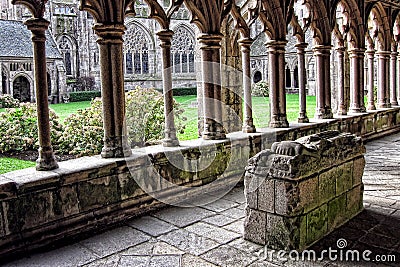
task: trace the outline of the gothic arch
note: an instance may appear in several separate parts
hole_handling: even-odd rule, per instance
[[[77,76],[77,41],[72,37],[66,34],[64,34],[57,37],[57,44],[63,56],[66,73],[67,76]]]
[[[33,85],[33,81],[30,76],[22,72],[17,74],[13,77],[12,84],[12,93],[13,97],[17,99],[21,102],[30,102],[33,98],[34,94]]]
[[[304,4],[308,9],[310,13],[310,27],[314,33],[314,41],[316,45],[331,45],[331,27],[329,21],[329,16],[325,4],[323,0],[304,0]]]
[[[175,73],[195,73],[195,67],[195,35],[192,29],[185,24],[181,23],[174,27],[173,31],[174,33],[171,44],[171,55],[172,71]]]
[[[127,74],[134,74],[139,75],[144,74],[148,74],[151,72],[150,67],[150,57],[155,55],[150,55],[150,51],[154,51],[154,42],[148,30],[144,27],[135,21],[131,21],[131,22],[127,24],[127,28],[126,32],[124,36],[124,50],[125,72]]]
[[[388,16],[386,11],[381,3],[377,2],[372,6],[370,8],[369,13],[367,13],[368,21],[368,26],[369,34],[375,44],[375,48],[380,51],[390,51],[391,47],[390,29]]]

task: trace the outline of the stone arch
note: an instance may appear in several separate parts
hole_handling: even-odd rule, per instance
[[[30,102],[32,99],[32,87],[33,85],[31,80],[29,76],[25,75],[24,73],[20,73],[15,76],[12,82],[13,90],[13,97],[21,102]]]
[[[335,24],[334,28],[344,37],[347,39],[349,49],[350,48],[365,48],[365,28],[363,19],[361,13],[357,4],[354,0],[339,0],[333,8],[335,14],[339,7],[342,12],[341,23],[335,15],[333,18]],[[341,36],[336,36],[339,38]]]
[[[154,41],[149,32],[149,30],[139,23],[135,21],[130,21],[127,25],[127,29],[124,38],[124,57],[125,73],[129,75],[134,74],[139,75],[152,73],[151,66],[154,64],[151,64],[151,58],[154,59],[154,55],[150,53],[154,50]]]
[[[381,3],[377,2],[370,6],[367,14],[368,20],[367,24],[368,26],[369,35],[374,43],[375,48],[380,51],[390,51],[391,47],[390,29],[388,16],[384,8]]]
[[[195,35],[192,29],[186,25],[181,23],[174,27],[173,31],[174,33],[171,44],[171,55],[172,71],[175,73],[195,73],[195,46],[196,42],[195,39]]]
[[[262,4],[261,11],[259,15],[260,19],[264,25],[264,30],[266,34],[270,40],[275,40],[284,41],[286,40],[287,30],[285,17],[283,11],[281,4],[278,0],[273,0],[269,1],[263,1]]]

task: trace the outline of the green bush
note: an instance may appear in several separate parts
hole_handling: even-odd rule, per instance
[[[0,95],[0,108],[16,108],[20,106],[20,101],[14,98],[10,95],[6,94],[2,95]]]
[[[153,89],[148,89],[138,88],[134,90],[126,93],[126,120],[128,132],[128,140],[132,147],[143,146],[151,144],[164,137],[164,106],[162,94]],[[73,154],[81,156],[88,155],[99,154],[103,145],[103,134],[102,105],[100,99],[96,99],[91,102],[91,107],[79,111],[75,114],[70,115],[65,121],[65,130],[61,138],[59,147],[60,152]],[[184,132],[184,127],[182,123],[186,118],[182,117],[184,110],[179,108],[179,104],[175,102],[175,109],[176,125],[177,131]]]
[[[71,102],[90,101],[98,97],[101,97],[101,92],[99,91],[80,91],[76,92],[70,92],[69,95],[69,101]]]
[[[197,95],[197,87],[183,87],[181,88],[173,88],[173,95],[176,96],[196,95]],[[163,93],[163,90],[161,89],[156,89],[161,93]]]
[[[21,103],[19,108],[6,109],[6,111],[0,114],[0,132],[2,133],[0,136],[0,153],[15,151],[21,151],[38,149],[38,138],[37,115],[36,105],[31,103]],[[50,118],[51,138],[54,148],[57,149],[59,140],[63,131],[63,126],[58,122],[58,117],[53,110],[50,110]]]
[[[258,96],[269,97],[269,86],[267,82],[265,81],[261,81],[253,85],[252,88],[252,95],[254,96]]]

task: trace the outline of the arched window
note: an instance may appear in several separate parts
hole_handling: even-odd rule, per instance
[[[66,36],[62,36],[58,41],[60,50],[63,55],[64,59],[64,62],[66,70],[66,75],[74,75],[73,55],[72,47],[73,47],[71,42]]]
[[[125,65],[125,74],[149,74],[149,45],[148,45],[150,41],[143,30],[135,24],[131,24],[128,29],[124,37],[125,41],[124,43]]]
[[[194,60],[194,38],[192,33],[184,27],[179,27],[175,32],[172,42],[171,51],[173,67],[173,72],[178,73],[195,73]]]

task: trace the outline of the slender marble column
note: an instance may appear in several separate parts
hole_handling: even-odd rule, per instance
[[[374,59],[375,51],[373,50],[367,50],[366,53],[368,60],[368,110],[376,110],[375,102],[374,87]]]
[[[306,106],[306,78],[305,57],[305,49],[308,45],[305,43],[300,43],[295,45],[297,49],[298,62],[298,66],[299,88],[299,113],[298,122],[301,123],[305,123],[309,122],[309,118],[307,117]]]
[[[47,65],[46,61],[45,40],[46,42],[45,32],[49,26],[49,22],[42,18],[32,18],[25,21],[25,24],[32,34],[34,65],[35,84],[37,108],[38,124],[39,150],[39,156],[36,163],[36,169],[39,171],[50,170],[58,168],[58,165],[54,157],[53,149],[51,143],[51,134],[49,118],[48,96]]]
[[[203,139],[209,140],[216,139],[225,139],[226,135],[222,123],[221,81],[220,58],[221,41],[223,36],[220,34],[203,34],[198,37],[202,56],[202,67],[203,83],[204,97],[203,101],[204,115],[204,130],[202,134]]]
[[[123,61],[123,41],[122,37],[126,27],[122,24],[95,24],[94,29],[99,38],[97,40],[100,50],[100,64],[101,84],[103,108],[104,146],[101,155],[105,158],[118,158],[128,156],[132,153],[127,141],[127,134],[125,122],[125,97],[124,84]]]
[[[337,114],[340,115],[347,115],[347,106],[345,98],[345,89],[344,82],[345,78],[344,67],[344,57],[345,47],[340,47],[336,48],[338,64],[337,73],[337,77],[338,97],[338,105]]]
[[[252,133],[256,132],[256,129],[253,123],[252,106],[251,90],[250,63],[250,47],[253,42],[253,40],[249,38],[245,38],[238,41],[241,48],[242,60],[243,81],[244,101],[245,105],[244,114],[243,132]]]
[[[362,49],[352,49],[349,53],[351,74],[350,93],[350,107],[349,112],[354,113],[360,113],[365,112],[364,97],[364,55],[365,51]]]
[[[398,78],[397,81],[397,91],[398,103],[400,103],[400,78]],[[400,53],[398,53],[397,62],[397,75],[400,75]]]
[[[390,107],[390,105],[388,97],[388,63],[390,52],[382,51],[380,51],[376,53],[378,57],[378,93],[377,97],[378,103],[378,108],[386,108]]]
[[[172,85],[171,60],[171,41],[174,33],[170,30],[162,30],[157,33],[157,35],[160,41],[160,46],[162,50],[162,72],[163,82],[164,104],[165,128],[165,137],[162,141],[163,146],[170,147],[179,146],[179,142],[176,135],[176,131],[174,119],[173,105],[174,103]]]
[[[333,118],[333,114],[331,108],[331,101],[330,90],[331,92],[330,83],[330,54],[331,46],[326,46],[319,45],[314,47],[314,54],[316,61],[316,84],[317,104],[315,116],[316,119],[328,119]]]
[[[398,105],[397,98],[397,87],[396,89],[397,83],[397,60],[398,52],[392,52],[390,55],[390,102],[391,106],[396,106]]]
[[[285,61],[284,57],[285,51],[286,41],[271,41],[266,44],[268,49],[269,61],[269,93],[271,109],[270,119],[270,127],[277,128],[283,128],[290,126],[287,120],[286,109],[286,103],[285,80]]]

